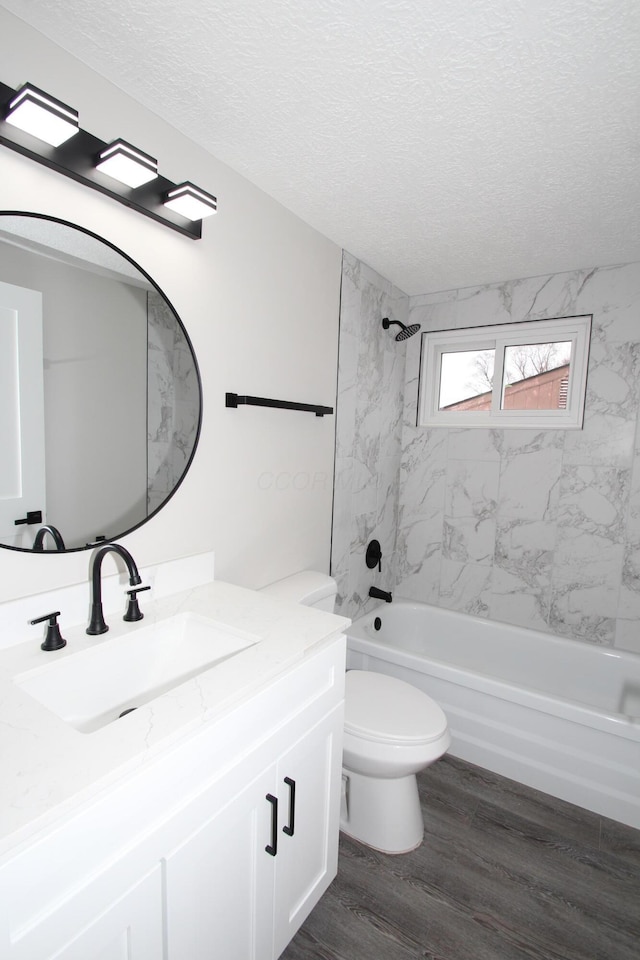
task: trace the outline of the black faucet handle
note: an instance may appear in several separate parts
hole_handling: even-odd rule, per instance
[[[373,539],[367,546],[365,558],[366,564],[369,569],[374,569],[377,565],[379,573],[382,570],[381,564],[382,552],[380,543],[377,539]]]
[[[46,633],[45,639],[41,645],[42,651],[54,651],[62,648],[66,645],[66,641],[61,634],[57,619],[60,615],[60,610],[43,615],[30,621],[31,625],[35,625],[43,622],[47,620],[49,621]]]
[[[96,535],[93,541],[90,541],[84,544],[86,548],[92,548],[100,546],[106,543],[106,535]]]
[[[138,586],[126,591],[129,597],[127,611],[123,617],[123,621],[132,622],[138,621],[144,618],[144,614],[140,610],[137,598],[138,593],[151,589],[150,585]]]

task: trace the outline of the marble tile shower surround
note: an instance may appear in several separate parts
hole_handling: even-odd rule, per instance
[[[167,498],[184,472],[194,441],[198,423],[199,407],[198,385],[189,347],[182,330],[166,302],[153,290],[148,295],[148,460],[147,509],[150,514]]]
[[[408,297],[365,265],[345,252],[343,256],[336,433],[336,462],[332,548],[332,572],[338,583],[338,610],[358,610],[364,607],[371,584],[390,589],[395,581],[395,545],[398,520],[399,473],[401,460],[406,344],[395,342],[394,328],[384,332],[381,322],[384,317],[408,323]],[[383,553],[382,571],[367,569],[364,559],[366,544],[374,536],[380,541]]]
[[[409,320],[434,330],[592,314],[593,322],[583,431],[425,428],[416,427],[420,343],[408,343],[402,453],[400,473],[396,592],[402,596],[577,639],[640,652],[640,263],[573,272],[411,298]]]
[[[346,253],[343,270],[337,423],[336,480],[332,569],[338,581],[341,613],[355,618],[375,604],[366,596],[371,582],[394,590],[397,595],[581,640],[640,652],[640,264],[595,268],[409,298]],[[422,325],[422,330],[451,329],[592,313],[593,319],[584,430],[416,428],[420,335],[398,345],[373,321],[382,316]],[[381,540],[385,559],[382,574],[366,569],[363,551],[372,535]],[[406,365],[401,379],[392,358]]]

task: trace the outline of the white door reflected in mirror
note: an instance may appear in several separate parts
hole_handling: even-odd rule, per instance
[[[0,460],[0,537],[5,544],[18,547],[25,546],[25,525],[15,523],[32,511],[42,511],[42,521],[46,523],[43,370],[42,297],[40,292],[0,281],[0,436],[2,440],[2,456]],[[33,538],[29,535],[28,547]]]

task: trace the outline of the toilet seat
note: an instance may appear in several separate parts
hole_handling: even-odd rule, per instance
[[[387,675],[367,671],[351,670],[346,673],[345,712],[345,733],[366,740],[397,746],[430,743],[442,737],[447,730],[447,719],[440,706],[422,691],[401,680]]]

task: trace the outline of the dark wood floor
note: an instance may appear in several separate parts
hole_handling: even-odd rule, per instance
[[[339,875],[282,956],[284,960],[541,960],[640,960],[640,832],[590,813],[456,759],[446,756],[420,775],[419,784],[426,828],[424,845],[408,855],[391,856],[378,853],[341,835]]]

